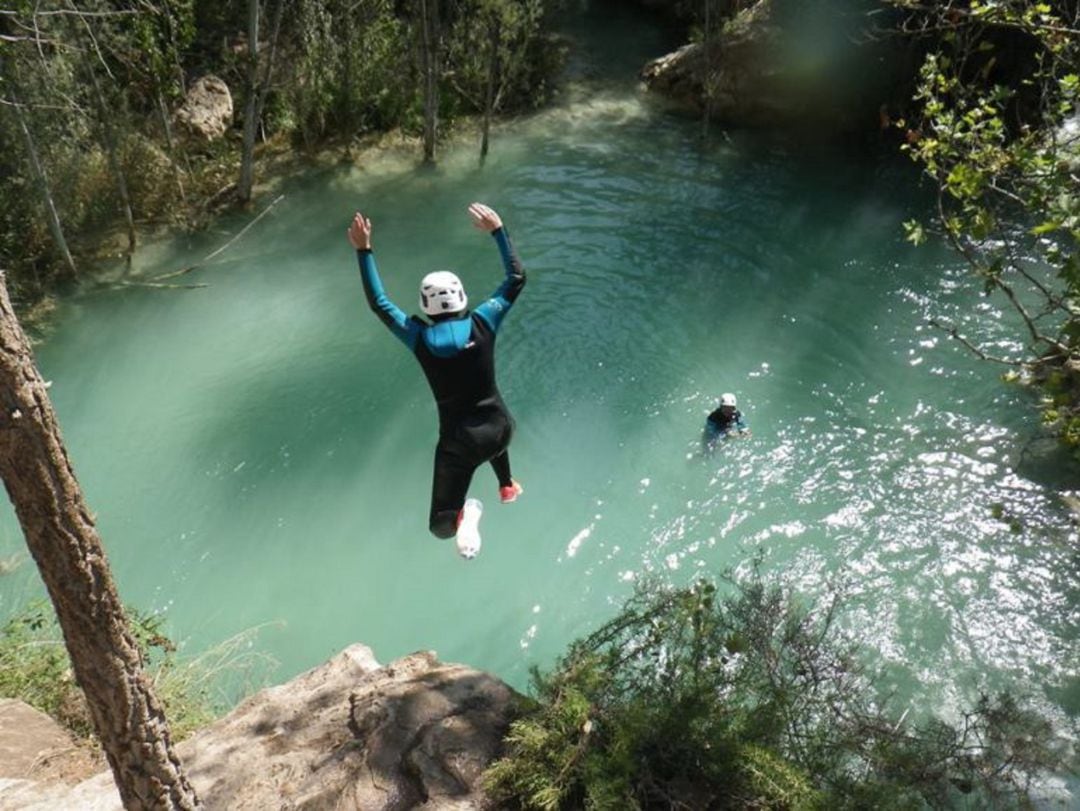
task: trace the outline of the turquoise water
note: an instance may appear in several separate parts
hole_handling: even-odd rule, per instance
[[[843,621],[881,660],[916,707],[939,707],[984,685],[1009,684],[1069,713],[1080,711],[1077,651],[1077,532],[1057,493],[1069,481],[1039,433],[1034,402],[923,322],[928,314],[955,319],[969,336],[1008,352],[1017,332],[998,302],[977,297],[951,253],[904,244],[900,223],[927,208],[911,168],[882,156],[732,134],[701,144],[698,124],[670,116],[617,74],[660,45],[660,34],[625,48],[614,24],[606,47],[577,57],[582,76],[555,109],[501,127],[482,170],[470,138],[449,145],[437,170],[417,169],[413,152],[289,179],[280,204],[214,264],[185,278],[210,287],[186,292],[139,289],[78,295],[63,302],[56,331],[37,349],[77,472],[99,525],[125,603],[165,614],[168,632],[194,654],[255,625],[254,649],[275,657],[274,680],[288,678],[360,640],[384,663],[418,648],[493,671],[521,688],[531,664],[548,665],[569,640],[604,621],[645,574],[680,583],[760,558],[765,573],[790,577],[807,595],[823,594],[839,579],[850,593]],[[475,301],[499,284],[501,269],[493,242],[470,227],[466,206],[484,200],[503,214],[530,277],[498,340],[498,376],[519,427],[510,458],[526,493],[515,505],[499,505],[492,473],[479,470],[471,492],[486,502],[481,557],[468,563],[426,530],[436,411],[417,364],[367,309],[344,228],[357,207],[374,221],[376,254],[390,296],[414,311],[417,280],[430,269],[457,269]],[[238,216],[209,233],[152,244],[135,261],[141,274],[163,273],[205,255],[248,221]],[[727,390],[737,393],[754,435],[703,458],[698,444],[704,416]],[[42,592],[32,564],[0,579],[0,613]],[[24,548],[7,504],[0,515],[0,559]],[[1021,523],[1019,533],[991,515],[995,504]]]

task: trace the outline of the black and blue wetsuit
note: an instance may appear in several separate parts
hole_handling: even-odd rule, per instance
[[[732,433],[742,433],[749,429],[743,418],[741,411],[735,410],[729,414],[725,414],[721,408],[717,408],[707,416],[705,427],[703,441],[707,447],[721,438],[726,438]]]
[[[450,537],[456,533],[458,512],[462,509],[475,468],[490,461],[501,487],[512,486],[508,449],[515,425],[496,385],[494,363],[495,338],[501,323],[524,286],[526,275],[504,227],[493,231],[506,273],[505,279],[492,296],[471,311],[432,317],[432,324],[404,312],[386,297],[371,250],[358,250],[361,276],[369,305],[379,318],[417,357],[437,402],[439,418],[439,438],[435,455],[429,527],[438,538]]]

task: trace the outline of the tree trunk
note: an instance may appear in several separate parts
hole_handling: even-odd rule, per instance
[[[238,186],[238,196],[241,201],[248,202],[251,198],[254,175],[254,150],[255,138],[259,135],[266,96],[271,81],[276,59],[277,45],[284,8],[284,0],[278,0],[273,16],[270,49],[265,75],[260,77],[258,41],[260,22],[259,0],[249,0],[249,92],[245,110],[244,135],[240,182]],[[262,138],[265,143],[265,133]]]
[[[424,163],[434,163],[436,158],[437,118],[439,101],[438,88],[438,64],[439,30],[438,0],[419,0],[420,10],[421,55],[424,86]]]
[[[44,383],[35,367],[29,344],[14,315],[7,292],[4,274],[0,271],[0,473],[26,539],[56,611],[78,684],[84,691],[90,712],[126,809],[199,809],[199,801],[174,753],[164,712],[142,671],[139,650],[129,630],[100,540],[70,463]]]
[[[356,46],[354,42],[354,22],[353,15],[347,7],[345,11],[341,16],[340,24],[342,33],[341,41],[344,51],[342,55],[342,87],[346,89],[339,95],[340,105],[338,112],[339,119],[344,122],[348,130],[344,145],[344,159],[352,160],[352,148],[355,135],[356,119],[353,114],[352,94],[354,90],[354,50]]]
[[[277,48],[285,3],[285,0],[278,0],[274,13],[271,30],[270,50],[265,73],[259,83],[257,99],[256,118],[261,125],[266,100],[271,84],[276,61]]]
[[[160,87],[156,87],[156,96],[158,111],[160,116],[168,153],[172,155],[175,149],[174,137],[167,104],[162,91]]]
[[[704,65],[703,86],[703,103],[702,136],[706,140],[709,134],[713,89],[712,39],[711,22],[711,0],[704,0],[703,60]]]
[[[491,122],[494,111],[496,96],[496,90],[499,68],[499,52],[500,26],[498,18],[493,16],[489,21],[489,44],[491,49],[489,57],[487,83],[486,87],[480,156],[481,165],[485,161],[489,148],[489,139]]]
[[[253,183],[253,155],[258,126],[257,116],[259,79],[258,74],[258,42],[260,22],[260,0],[249,0],[248,31],[248,93],[246,102],[240,178],[238,186],[238,197],[243,202],[250,202]]]
[[[46,171],[40,160],[32,133],[23,113],[21,101],[15,92],[15,82],[10,82],[8,88],[11,105],[25,140],[31,168],[45,206],[49,229],[55,244],[69,270],[72,277],[78,276],[77,270],[66,240],[58,213],[56,209]]]
[[[168,154],[175,176],[180,196],[185,208],[187,204],[186,192],[183,180],[184,170],[178,163],[176,154],[177,146],[172,132],[167,103],[159,86],[156,93],[158,107],[166,140]]]
[[[137,237],[126,178],[120,158],[116,136],[110,118],[110,112],[103,95],[92,63],[88,68],[97,107],[97,114],[108,161],[117,185],[128,234],[128,245],[127,262],[129,269],[137,241]]]

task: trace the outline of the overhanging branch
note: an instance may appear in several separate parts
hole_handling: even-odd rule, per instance
[[[945,332],[952,338],[956,340],[976,356],[982,360],[1009,366],[1013,368],[1020,368],[1030,365],[1029,362],[1004,358],[989,354],[960,334],[956,327],[946,325],[933,318],[928,318],[926,323]]]

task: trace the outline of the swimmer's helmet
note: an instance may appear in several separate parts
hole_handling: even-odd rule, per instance
[[[424,313],[430,316],[456,313],[466,309],[468,300],[460,279],[453,273],[449,271],[436,271],[426,275],[422,280],[420,287],[420,305]]]
[[[725,393],[721,395],[720,402],[720,406],[725,406],[736,407],[737,403],[735,395],[731,393]]]

